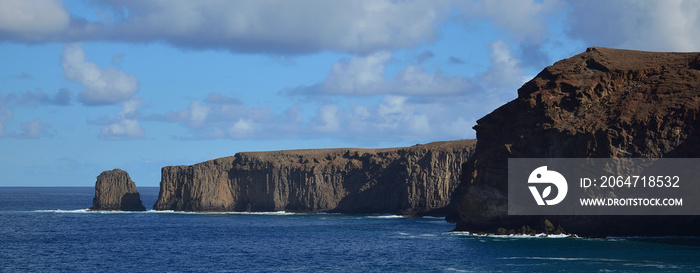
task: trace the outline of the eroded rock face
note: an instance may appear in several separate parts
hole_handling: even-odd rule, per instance
[[[158,201],[153,207],[157,210],[206,211],[271,211],[373,213],[420,214],[441,214],[449,203],[450,197],[458,183],[462,165],[472,154],[475,140],[460,140],[459,141],[439,142],[403,148],[383,149],[334,149],[239,153],[231,157],[221,158],[189,166],[170,166],[162,168],[162,177]]]
[[[662,53],[596,48],[589,48],[586,52],[558,62],[544,70],[518,90],[518,98],[502,106],[478,121],[475,127],[478,141],[474,156],[464,164],[462,181],[453,201],[455,211],[450,218],[456,221],[458,230],[495,232],[498,228],[517,230],[523,226],[539,227],[549,219],[548,227],[561,225],[566,231],[588,236],[627,235],[700,235],[700,222],[697,217],[620,216],[535,217],[531,216],[507,217],[507,158],[623,158],[700,157],[700,53]]]
[[[95,186],[95,196],[93,200],[93,205],[91,210],[110,210],[133,211],[144,211],[146,210],[141,201],[139,192],[137,190],[134,183],[130,178],[126,171],[119,169],[102,172],[97,178]]]

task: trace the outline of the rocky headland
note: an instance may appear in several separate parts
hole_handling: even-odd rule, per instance
[[[700,235],[700,218],[696,216],[507,216],[507,158],[691,158],[700,156],[700,53],[667,53],[645,52],[594,47],[581,54],[558,62],[546,68],[518,90],[518,97],[480,119],[475,127],[478,141],[473,158],[464,163],[461,183],[453,199],[453,213],[447,218],[457,222],[456,229],[477,232],[502,233],[512,231],[530,233],[557,230],[587,236],[627,236]]]
[[[162,168],[159,197],[153,208],[159,210],[214,212],[227,211],[255,211],[328,212],[351,213],[388,213],[414,215],[444,215],[452,194],[457,186],[463,165],[473,154],[476,140],[459,140],[426,144],[402,148],[376,149],[359,149],[355,148],[298,150],[263,152],[242,152],[230,157],[221,158],[189,166],[169,166]]]
[[[115,169],[102,172],[97,178],[95,186],[95,196],[93,199],[93,205],[89,210],[105,210],[109,211],[113,210],[122,211],[144,211],[146,210],[142,203],[139,193],[129,175],[126,171],[119,169]]]

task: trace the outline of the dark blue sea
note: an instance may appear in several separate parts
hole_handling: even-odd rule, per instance
[[[606,239],[481,236],[450,232],[454,225],[441,219],[404,217],[389,215],[297,214],[283,212],[262,214],[228,214],[161,212],[88,212],[94,193],[94,188],[0,188],[0,272],[7,272],[695,272],[700,272],[700,238],[610,238]],[[158,188],[139,188],[145,205],[150,208],[157,198]]]

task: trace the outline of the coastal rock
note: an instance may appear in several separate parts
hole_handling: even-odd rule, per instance
[[[539,227],[545,218],[551,221],[544,229],[549,231],[555,226],[585,236],[638,235],[700,235],[700,220],[694,216],[507,216],[507,158],[680,158],[699,157],[700,151],[700,53],[664,53],[623,50],[595,47],[581,54],[558,62],[546,68],[518,90],[518,97],[477,121],[475,128],[478,141],[474,155],[463,167],[462,181],[453,199],[454,213],[447,218],[457,222],[457,230],[496,232],[500,228],[508,229],[526,226]]]
[[[110,210],[133,211],[144,211],[146,210],[141,201],[139,192],[137,190],[135,184],[131,179],[126,171],[119,169],[116,169],[102,172],[97,178],[95,186],[95,196],[93,200],[93,205],[91,210]]]
[[[243,152],[230,157],[221,158],[189,166],[170,166],[162,168],[159,197],[153,208],[157,210],[197,211],[273,211],[318,212],[419,214],[443,214],[453,192],[459,182],[462,164],[471,157],[476,140],[459,140],[446,142],[438,142],[403,148],[377,149],[327,149],[262,152]]]

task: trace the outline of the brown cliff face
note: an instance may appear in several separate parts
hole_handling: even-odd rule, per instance
[[[135,184],[130,178],[126,171],[119,169],[114,170],[102,172],[97,178],[95,186],[95,196],[93,200],[93,205],[91,210],[111,210],[134,211],[146,211],[140,199],[140,195],[135,186]]]
[[[474,157],[465,164],[461,183],[453,201],[455,212],[450,218],[457,221],[457,230],[464,230],[493,232],[499,227],[517,229],[524,225],[540,226],[546,217],[507,217],[507,158],[627,158],[700,157],[700,53],[660,53],[600,48],[589,48],[586,52],[558,62],[544,70],[518,90],[518,98],[502,106],[478,121],[475,127],[478,141]],[[554,225],[561,225],[566,231],[593,236],[618,235],[663,235],[698,234],[698,217],[640,217],[594,216],[548,217]]]
[[[403,148],[383,149],[344,149],[298,150],[267,152],[246,152],[189,166],[169,166],[162,169],[161,189],[158,200],[153,208],[157,210],[207,211],[276,211],[317,212],[424,214],[439,214],[449,203],[450,197],[459,181],[462,165],[472,154],[475,140],[458,140],[460,141],[439,142]]]

